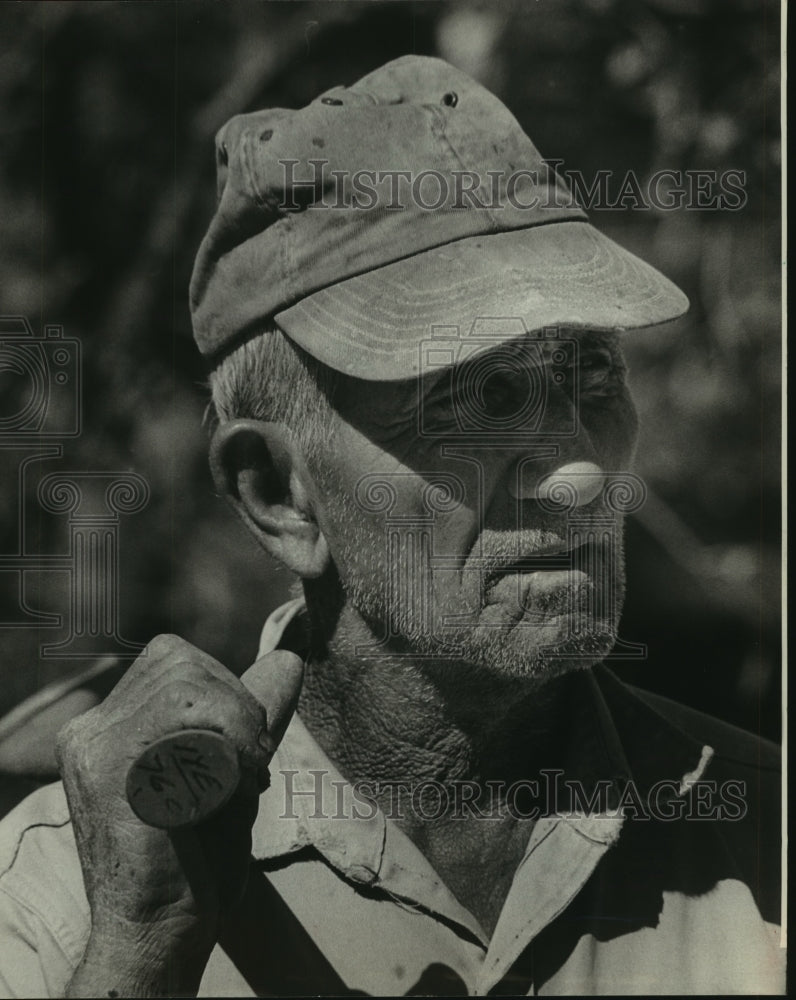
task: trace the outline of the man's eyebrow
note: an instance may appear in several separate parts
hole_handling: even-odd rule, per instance
[[[617,331],[613,330],[596,330],[594,331],[579,331],[575,336],[571,338],[577,340],[579,347],[582,352],[592,349],[607,348],[619,348],[621,344],[620,338],[621,334]]]
[[[622,360],[620,337],[618,331],[585,331],[579,330],[565,333],[559,338],[545,338],[532,335],[517,342],[515,357],[518,363],[517,372],[523,361],[530,366],[545,367],[551,364],[551,355],[562,342],[576,341],[577,351],[572,360],[576,365],[578,360],[609,351],[614,361]],[[437,371],[418,374],[415,379],[405,383],[412,391],[414,398],[427,397],[440,389],[451,390],[454,386],[454,377],[477,371],[493,351],[505,348],[506,344],[498,344],[488,351]],[[528,348],[539,348],[538,354]],[[401,402],[408,398],[402,393]],[[505,372],[510,375],[510,368]]]
[[[417,389],[420,394],[427,395],[442,386],[448,385],[452,376],[457,370],[464,370],[469,362],[465,362],[459,365],[451,365],[434,372],[427,373],[423,375],[418,375],[416,381]]]

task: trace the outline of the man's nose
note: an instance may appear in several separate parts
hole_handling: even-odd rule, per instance
[[[571,498],[575,507],[584,506],[597,497],[603,488],[606,476],[605,472],[596,464],[590,461],[567,462],[547,473],[540,472],[540,462],[526,461],[517,463],[509,479],[509,493],[516,499],[548,500],[560,503],[563,497]]]

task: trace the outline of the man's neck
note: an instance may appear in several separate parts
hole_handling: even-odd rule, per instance
[[[556,767],[560,712],[566,681],[560,679],[543,684],[522,678],[505,678],[458,659],[419,657],[395,646],[379,644],[372,630],[349,605],[340,610],[333,635],[307,665],[299,711],[317,739],[350,780],[385,781],[399,778],[409,782],[485,781],[528,779],[541,767]]]
[[[491,932],[532,829],[532,823],[504,810],[506,793],[519,781],[533,780],[541,769],[560,765],[560,716],[564,684],[553,681],[541,688],[521,680],[496,677],[466,663],[417,659],[384,646],[371,659],[357,654],[356,649],[376,645],[373,633],[356,613],[346,606],[340,613],[334,634],[322,654],[308,662],[299,712],[315,737],[349,782],[369,782],[380,805],[415,842],[457,896]],[[462,802],[459,792],[466,784],[469,809],[463,814],[452,809],[440,816],[438,790],[453,804]],[[434,801],[413,797],[414,791],[422,788]],[[405,808],[394,800],[399,793],[403,798]]]

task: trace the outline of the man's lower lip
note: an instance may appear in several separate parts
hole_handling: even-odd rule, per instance
[[[585,582],[589,577],[582,570],[566,569],[552,569],[526,572],[514,571],[501,576],[491,584],[486,595],[486,605],[494,604],[513,595],[525,604],[531,594],[549,593],[554,590],[577,586]]]

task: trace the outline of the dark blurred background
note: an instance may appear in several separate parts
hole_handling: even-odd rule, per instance
[[[647,646],[647,659],[616,666],[622,676],[775,739],[780,727],[780,249],[779,4],[771,0],[528,0],[523,3],[193,2],[0,4],[0,221],[0,314],[26,316],[35,332],[55,323],[82,345],[82,434],[63,442],[62,457],[35,461],[18,496],[20,450],[0,444],[1,554],[20,552],[20,510],[26,513],[24,548],[33,553],[66,553],[70,541],[65,518],[43,512],[36,491],[43,475],[57,470],[134,471],[148,482],[152,495],[145,509],[120,519],[120,635],[142,644],[160,631],[177,632],[240,672],[252,659],[263,617],[287,596],[291,580],[256,549],[213,490],[207,467],[204,372],[190,336],[187,290],[192,260],[215,203],[213,133],[232,114],[264,106],[300,107],[329,86],[348,83],[393,57],[406,53],[439,54],[492,88],[513,111],[544,155],[591,179],[600,169],[647,178],[656,170],[743,170],[747,200],[741,211],[594,211],[592,222],[667,273],[693,302],[689,316],[666,328],[634,334],[627,345],[643,428],[637,467],[650,489],[648,502],[628,526],[629,593],[621,636]],[[68,616],[69,576],[52,569],[25,573],[0,571],[0,713],[89,661],[40,657],[40,646],[67,633],[34,623],[37,611]],[[19,372],[0,364],[1,418],[12,419],[20,398]]]

